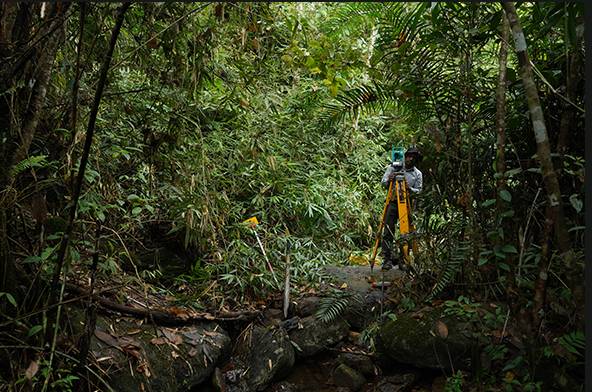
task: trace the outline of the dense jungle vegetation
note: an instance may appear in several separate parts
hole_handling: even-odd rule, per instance
[[[447,390],[551,390],[564,380],[584,381],[584,90],[584,2],[494,3],[77,3],[60,2],[0,3],[0,358],[0,390],[81,390],[82,368],[96,369],[88,348],[89,333],[74,337],[64,321],[65,304],[78,300],[88,308],[87,329],[94,330],[95,297],[83,293],[115,291],[112,301],[125,304],[126,288],[135,287],[147,298],[158,294],[179,308],[212,315],[253,310],[283,293],[286,268],[290,265],[292,297],[325,283],[324,265],[368,264],[386,195],[380,181],[393,147],[417,145],[422,153],[423,191],[416,199],[415,219],[419,249],[399,303],[407,311],[444,302],[466,316],[481,302],[507,306],[483,335],[493,336],[486,350],[492,365],[482,372],[448,374]],[[253,230],[242,222],[254,215],[260,222]],[[547,379],[549,365],[558,372],[560,381]]]

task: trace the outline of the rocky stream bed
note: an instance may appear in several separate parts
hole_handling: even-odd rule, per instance
[[[101,377],[116,391],[126,392],[139,391],[213,391],[236,392],[259,391],[376,391],[387,392],[402,391],[443,390],[444,374],[450,374],[450,369],[469,369],[479,357],[478,346],[471,337],[472,325],[443,314],[440,310],[427,307],[411,313],[404,313],[376,325],[376,352],[371,353],[362,341],[362,333],[380,313],[381,287],[374,287],[368,280],[371,274],[368,266],[328,267],[326,272],[334,277],[338,287],[361,300],[348,302],[347,308],[328,323],[318,319],[316,313],[322,301],[322,294],[293,299],[289,316],[285,320],[280,309],[268,308],[255,320],[242,323],[208,320],[180,327],[168,327],[116,314],[99,314],[90,349],[92,355],[102,370]],[[84,313],[72,307],[68,313],[72,326],[82,328]],[[397,270],[384,274],[388,282],[406,278]],[[381,272],[375,270],[372,277],[380,282]]]

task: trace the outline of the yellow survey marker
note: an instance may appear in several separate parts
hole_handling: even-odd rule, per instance
[[[256,237],[259,246],[261,250],[266,261],[268,267],[272,275],[275,282],[278,286],[278,288],[280,287],[274,271],[272,266],[268,258],[262,243],[255,228],[259,223],[259,222],[255,216],[252,217],[247,219],[242,223],[249,225]]]

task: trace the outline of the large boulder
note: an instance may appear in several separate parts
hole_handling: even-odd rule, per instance
[[[168,392],[184,392],[208,380],[216,365],[229,355],[231,341],[225,331],[216,323],[207,323],[179,328],[168,328],[152,325],[140,324],[137,320],[125,318],[110,318],[98,316],[94,334],[91,340],[90,350],[107,376],[107,381],[114,390],[120,392],[134,392],[144,390]],[[82,331],[82,316],[76,317],[77,312],[69,312],[75,330]]]
[[[230,370],[226,373],[224,382],[229,391],[262,391],[273,381],[279,380],[288,375],[295,362],[295,356],[294,349],[285,330],[281,328],[265,327],[254,325],[242,333],[239,339],[237,349],[230,362]]]
[[[351,368],[356,370],[365,376],[372,377],[375,373],[375,368],[374,364],[369,356],[364,355],[360,354],[348,353],[342,353],[337,357],[337,361],[341,364],[345,364]]]
[[[345,387],[352,391],[359,391],[366,382],[365,377],[361,373],[354,369],[342,363],[334,370],[333,375],[333,380],[336,386],[341,387]]]
[[[392,362],[409,364],[420,368],[439,368],[450,369],[452,364],[457,369],[470,369],[472,359],[477,351],[477,345],[474,332],[474,328],[471,323],[453,316],[444,315],[441,309],[430,309],[414,314],[403,314],[398,316],[396,320],[389,321],[382,325],[379,331],[377,341],[377,351]]]
[[[290,338],[292,342],[296,344],[296,354],[300,357],[308,357],[317,354],[343,340],[348,334],[349,328],[347,323],[344,319],[340,317],[330,322],[326,323],[317,319],[314,315],[300,319],[298,327],[290,331]]]

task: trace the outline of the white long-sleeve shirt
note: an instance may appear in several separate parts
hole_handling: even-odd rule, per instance
[[[407,183],[412,193],[417,193],[421,192],[423,184],[422,181],[422,172],[416,167],[409,169],[405,169],[404,174]],[[385,172],[381,181],[383,186],[388,187],[389,185],[389,179],[390,175],[396,171],[394,167],[391,163],[387,168]]]

